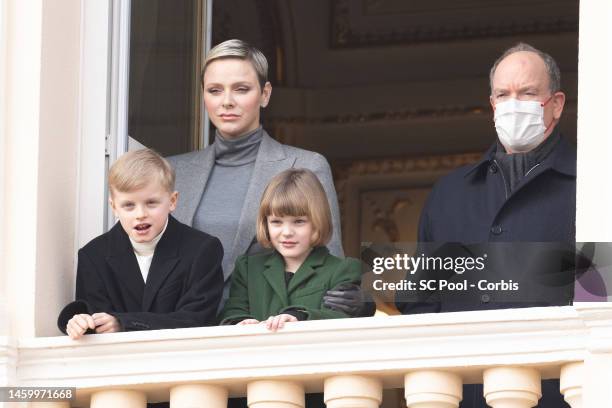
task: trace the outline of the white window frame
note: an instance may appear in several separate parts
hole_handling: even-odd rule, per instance
[[[4,232],[5,231],[4,224],[5,172],[3,163],[5,163],[5,152],[6,140],[5,136],[6,128],[6,98],[0,94],[0,260],[5,259]],[[7,50],[6,43],[7,39],[6,18],[6,0],[0,0],[0,89],[6,90],[6,68]],[[0,320],[8,322],[6,311],[5,289],[0,289]],[[5,272],[0,264],[0,284],[1,288],[6,288]],[[8,328],[0,324],[0,335]]]
[[[80,105],[79,171],[77,233],[76,247],[80,248],[93,238],[108,230],[114,223],[114,218],[109,210],[106,176],[109,164],[126,151],[128,143],[127,130],[129,79],[129,50],[130,0],[102,0],[93,2],[87,1],[82,2],[82,27]]]
[[[79,134],[78,159],[79,167],[77,193],[77,213],[75,249],[82,247],[90,240],[105,231],[106,194],[105,190],[107,138],[110,132],[110,69],[112,25],[112,0],[100,0],[98,1],[85,1],[81,3],[81,61],[79,107]]]
[[[106,169],[123,154],[128,151],[129,144],[128,129],[129,98],[130,44],[130,34],[131,0],[113,0],[112,25],[111,53],[110,108],[110,131],[108,135],[106,153],[107,158]],[[104,188],[105,193],[106,219],[105,223],[108,230],[115,224],[115,218],[108,203],[108,190],[106,178]]]

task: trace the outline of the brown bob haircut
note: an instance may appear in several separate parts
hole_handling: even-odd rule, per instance
[[[124,192],[122,193],[131,192],[146,187],[149,183],[154,182],[170,193],[173,193],[175,181],[175,172],[167,160],[151,149],[144,149],[140,150],[128,152],[117,159],[110,169],[108,178],[110,194],[113,195],[113,191]]]
[[[324,246],[330,241],[333,231],[330,208],[326,194],[318,178],[312,171],[305,169],[289,169],[278,174],[270,181],[263,194],[257,220],[257,240],[263,247],[270,248],[271,244],[267,226],[267,217],[271,215],[282,217],[287,216],[307,216],[312,224],[314,236],[311,246]]]

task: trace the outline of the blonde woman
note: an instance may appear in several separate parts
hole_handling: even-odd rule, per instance
[[[211,121],[216,127],[215,142],[203,150],[180,155],[168,158],[176,171],[176,184],[181,200],[175,212],[177,219],[198,229],[219,237],[224,248],[223,270],[226,283],[222,303],[227,299],[229,291],[229,279],[238,255],[259,253],[265,250],[256,242],[256,219],[260,200],[265,187],[275,175],[287,169],[297,167],[309,169],[317,176],[325,191],[330,209],[333,231],[328,247],[332,255],[342,257],[339,209],[329,164],[323,156],[317,153],[281,144],[270,137],[260,124],[260,110],[268,105],[273,89],[267,78],[268,65],[265,57],[259,50],[240,40],[234,39],[219,44],[210,50],[204,63],[202,79],[205,106]],[[330,293],[329,306],[354,314],[358,314],[363,304],[359,290],[346,286]]]

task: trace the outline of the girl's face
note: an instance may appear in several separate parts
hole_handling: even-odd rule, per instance
[[[259,126],[260,118],[260,108],[267,106],[271,92],[271,86],[269,82],[261,89],[255,69],[249,61],[236,58],[226,58],[213,61],[208,65],[204,74],[203,88],[204,92],[204,101],[209,117],[221,135],[227,139],[234,139],[255,130]]]
[[[308,216],[279,216],[269,215],[267,218],[267,226],[270,239],[273,246],[283,257],[285,261],[287,271],[295,272],[307,257],[312,248],[311,243],[314,239],[314,228]]]

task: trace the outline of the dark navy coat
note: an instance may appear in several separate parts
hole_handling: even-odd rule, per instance
[[[420,242],[460,242],[469,243],[522,241],[539,242],[575,242],[576,182],[576,150],[562,137],[549,155],[522,180],[512,193],[508,193],[502,172],[494,160],[496,144],[490,148],[478,163],[457,169],[438,181],[429,196],[421,215],[418,237]]]
[[[503,175],[494,158],[496,145],[492,146],[478,163],[457,169],[437,182],[429,196],[421,215],[419,227],[419,254],[442,257],[488,256],[485,270],[462,275],[447,271],[422,271],[406,278],[413,280],[428,279],[461,281],[467,277],[474,283],[483,278],[493,281],[510,281],[519,282],[520,291],[481,290],[476,288],[465,291],[450,291],[397,293],[397,308],[405,314],[571,304],[573,297],[575,234],[576,180],[576,151],[562,136],[547,157],[527,174],[510,194],[507,190]]]

